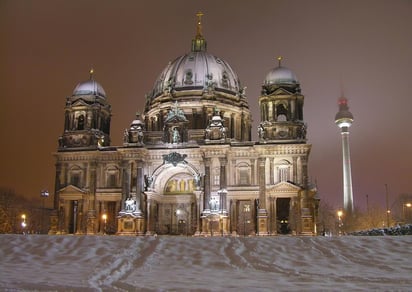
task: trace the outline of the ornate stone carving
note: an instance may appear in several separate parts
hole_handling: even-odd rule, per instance
[[[219,111],[215,108],[214,115],[212,118],[209,122],[209,124],[205,130],[205,139],[208,140],[225,140],[226,138],[227,129],[223,124],[223,120],[220,115]]]
[[[186,164],[188,162],[184,161],[187,156],[186,154],[182,154],[175,152],[173,152],[168,154],[162,155],[163,159],[163,163],[170,163],[174,166],[177,166],[177,164],[182,163]]]

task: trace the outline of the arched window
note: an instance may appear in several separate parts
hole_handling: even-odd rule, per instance
[[[115,167],[113,166],[108,168],[107,167],[105,180],[106,182],[106,187],[116,187],[118,186],[119,176],[119,170]]]
[[[215,167],[214,169],[213,167],[212,174],[212,184],[215,186],[219,186],[220,184],[220,169],[219,167]]]
[[[78,117],[77,130],[84,130],[85,118],[83,114],[79,115]]]
[[[70,184],[79,187],[81,187],[82,181],[82,173],[83,173],[80,167],[76,166],[75,166],[71,168],[69,172],[69,180]]]
[[[287,116],[288,112],[287,109],[283,103],[279,103],[281,104],[277,104],[276,109],[276,120],[279,121],[287,121]]]
[[[238,185],[250,185],[251,171],[250,165],[245,162],[243,162],[236,165],[236,180]]]
[[[288,181],[290,180],[291,164],[289,161],[285,160],[282,160],[277,163],[276,162],[277,176],[277,181],[280,182]]]

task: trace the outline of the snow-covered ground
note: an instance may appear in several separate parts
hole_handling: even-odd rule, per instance
[[[42,291],[47,290],[68,291],[204,291],[343,291],[412,291],[412,236],[370,237],[357,236],[329,237],[237,237],[170,237],[84,236],[8,235],[0,235],[0,291]]]

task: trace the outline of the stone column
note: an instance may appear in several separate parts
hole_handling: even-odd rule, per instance
[[[210,165],[211,159],[209,158],[204,158],[205,169],[204,184],[204,208],[203,212],[209,212],[210,210],[210,178]]]
[[[140,208],[142,200],[143,182],[144,181],[143,174],[143,168],[142,170],[143,163],[142,161],[138,161],[136,162],[137,166],[136,185],[136,211],[137,213],[141,213],[141,208]]]
[[[219,157],[220,165],[220,191],[221,189],[220,198],[220,209],[221,213],[225,212],[226,214],[227,210],[227,201],[226,203],[227,197],[227,182],[226,169],[227,161],[226,157],[221,157],[220,159]]]
[[[97,230],[89,228],[90,225],[92,227],[97,226],[97,222],[95,221],[100,219],[96,217],[97,202],[96,197],[96,185],[97,177],[96,172],[97,166],[95,161],[91,161],[89,165],[89,192],[87,200],[88,205],[87,218],[87,234],[95,234]]]
[[[295,155],[293,158],[293,182],[296,183],[298,182],[297,164],[297,158]]]
[[[265,164],[266,160],[265,157],[259,157],[258,161],[259,163],[259,205],[257,217],[257,230],[258,235],[268,235],[267,213],[266,206],[266,189],[265,182],[266,184],[265,173]]]
[[[196,219],[195,225],[196,223],[196,228],[195,235],[200,235],[201,230],[200,229],[200,219],[201,213],[200,215],[201,209],[201,204],[202,192],[200,191],[194,191],[195,196],[196,200],[196,215],[195,213],[196,218],[195,221]]]
[[[258,173],[259,177],[259,208],[262,209],[266,209],[266,193],[265,195],[266,188],[265,183],[266,185],[265,170],[265,166],[266,158],[262,157],[259,157],[258,161],[259,165]]]
[[[273,177],[275,176],[274,167],[274,158],[270,158],[269,163],[270,161],[270,171],[269,184],[275,184],[273,183],[277,180]]]
[[[151,235],[154,233],[151,226],[152,220],[151,216],[152,216],[151,212],[152,206],[152,200],[150,195],[148,193],[147,195],[147,199],[146,216],[146,235]]]
[[[122,193],[123,193],[121,205],[122,205],[122,210],[124,207],[126,198],[128,198],[130,194],[130,166],[129,161],[123,161],[122,167],[123,171],[123,178]]]

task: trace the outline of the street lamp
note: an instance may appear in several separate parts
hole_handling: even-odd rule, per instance
[[[21,225],[23,232],[21,233],[25,234],[25,229],[27,226],[26,219],[26,215],[24,214],[22,214],[21,217],[22,220]]]
[[[343,212],[342,210],[338,210],[337,212],[338,220],[338,234],[341,235],[342,233],[342,224],[343,226],[342,220]]]
[[[250,211],[250,206],[249,204],[245,204],[243,207],[243,222],[244,228],[243,228],[244,233],[244,237],[246,237],[246,224],[249,224],[250,222],[249,217],[250,219],[249,215]]]
[[[107,218],[108,218],[106,213],[103,213],[102,217],[104,224],[103,234],[106,234],[106,230]]]
[[[43,198],[42,203],[42,210],[41,227],[41,233],[43,232],[44,224],[44,219],[45,205],[45,201],[48,196],[49,198],[49,194],[48,190],[41,190],[41,194],[40,192],[41,198]]]
[[[412,207],[412,203],[404,203],[402,206],[402,215],[404,223],[406,223],[406,219],[408,219],[405,217],[408,217],[409,220],[409,216],[405,215],[407,214],[406,211],[407,213],[407,208],[411,208]]]

